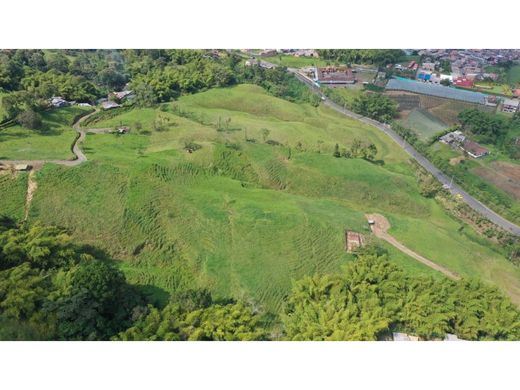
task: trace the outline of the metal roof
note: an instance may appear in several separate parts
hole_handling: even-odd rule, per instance
[[[480,104],[486,104],[487,97],[488,96],[482,93],[463,90],[445,86],[415,81],[409,79],[393,78],[386,84],[386,89],[391,90],[399,90],[434,96],[444,98],[458,100],[471,103]]]

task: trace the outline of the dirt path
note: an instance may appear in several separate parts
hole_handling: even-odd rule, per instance
[[[386,241],[404,253],[414,258],[425,265],[433,269],[442,273],[451,279],[455,280],[459,280],[460,278],[457,274],[452,272],[443,266],[437,264],[413,251],[401,243],[387,232],[391,225],[385,217],[379,214],[366,214],[366,219],[375,221],[375,224],[371,225],[371,229],[375,236]]]
[[[28,176],[28,186],[27,188],[26,199],[24,217],[24,221],[27,220],[31,202],[32,202],[33,196],[37,188],[37,183],[34,177],[36,171],[32,170],[31,170]]]

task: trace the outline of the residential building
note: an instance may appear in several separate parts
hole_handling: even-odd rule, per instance
[[[503,112],[507,112],[514,113],[518,111],[519,107],[520,101],[516,99],[504,99],[504,100],[502,104],[502,110]]]
[[[476,158],[478,158],[486,155],[490,153],[489,152],[488,150],[477,143],[468,139],[465,139],[461,147],[464,151],[468,153],[471,157]]]
[[[101,107],[105,110],[107,110],[120,107],[120,105],[115,102],[111,101],[105,101],[101,103]]]
[[[50,103],[53,107],[58,108],[68,106],[71,104],[63,98],[61,97],[53,97],[50,99]]]

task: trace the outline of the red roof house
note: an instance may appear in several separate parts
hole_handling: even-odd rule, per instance
[[[472,88],[474,85],[473,79],[472,81],[471,79],[464,77],[458,77],[453,80],[453,84],[456,86],[468,88]]]

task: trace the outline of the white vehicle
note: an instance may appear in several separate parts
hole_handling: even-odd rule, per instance
[[[325,96],[321,96],[321,100],[324,101],[326,100],[326,97]]]

